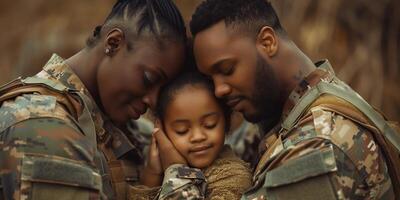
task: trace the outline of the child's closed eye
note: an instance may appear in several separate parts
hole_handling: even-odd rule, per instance
[[[207,122],[209,123],[204,123],[204,127],[207,129],[212,129],[216,127],[217,123],[218,122]]]
[[[208,125],[204,127],[207,129],[212,129],[216,127],[216,124],[212,124],[214,125]]]
[[[185,126],[181,126],[179,127],[175,127],[174,130],[178,135],[182,135],[186,134],[189,130],[189,128]]]
[[[190,127],[190,126],[188,122],[184,120],[178,120],[174,122],[173,122],[171,127],[173,132],[177,133],[179,135],[183,135],[187,133],[189,131]]]
[[[187,133],[188,131],[188,129],[184,129],[186,130],[175,130],[176,133],[180,135],[183,135]]]

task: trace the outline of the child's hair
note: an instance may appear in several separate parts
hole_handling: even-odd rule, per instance
[[[225,131],[228,132],[230,127],[231,110],[222,100],[215,97],[214,92],[214,86],[212,80],[211,80],[197,71],[193,70],[191,71],[187,71],[181,74],[169,83],[164,86],[161,90],[158,99],[155,114],[161,121],[162,124],[164,119],[166,109],[169,104],[174,98],[174,96],[178,93],[184,88],[188,86],[201,87],[208,91],[210,95],[214,97],[221,109],[224,115],[225,121]],[[191,69],[192,67],[187,66]]]

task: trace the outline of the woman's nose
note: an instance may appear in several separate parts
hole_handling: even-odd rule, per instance
[[[158,96],[160,87],[156,87],[156,88],[151,89],[151,91],[150,91],[144,96],[143,96],[142,100],[147,106],[148,107],[153,110],[155,109],[155,106],[157,102],[156,103]]]

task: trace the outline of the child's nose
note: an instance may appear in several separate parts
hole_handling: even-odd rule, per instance
[[[207,139],[207,137],[205,133],[199,128],[195,128],[197,129],[193,129],[191,134],[190,141],[190,142],[194,143],[203,141]]]

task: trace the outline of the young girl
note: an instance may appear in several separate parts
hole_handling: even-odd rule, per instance
[[[234,155],[233,151],[229,147],[224,145],[225,134],[228,130],[230,121],[230,111],[223,103],[214,96],[213,82],[197,72],[189,72],[180,76],[164,88],[160,93],[156,113],[160,120],[162,126],[165,133],[179,153],[184,157],[190,167],[198,168],[202,170],[208,183],[206,193],[206,199],[212,199],[216,197],[223,199],[239,199],[244,191],[251,186],[251,173],[246,163]],[[158,154],[155,139],[153,139],[150,149],[148,162],[142,173],[141,180],[142,185],[131,188],[130,194],[132,199],[153,199],[157,197],[162,179],[162,169],[157,159]]]

